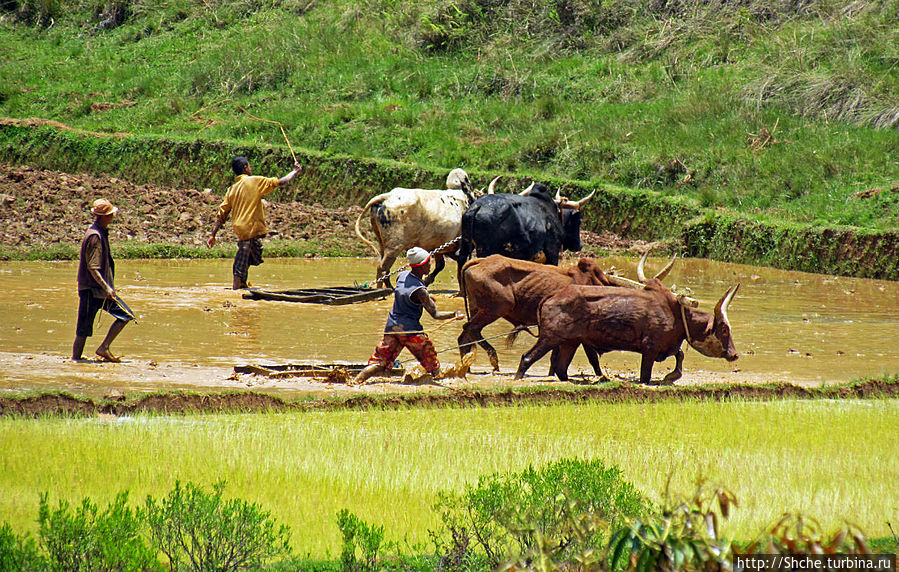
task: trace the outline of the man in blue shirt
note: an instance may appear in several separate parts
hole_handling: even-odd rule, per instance
[[[384,335],[364,369],[357,375],[352,384],[357,385],[362,383],[370,377],[389,369],[403,348],[408,348],[427,372],[433,376],[437,376],[441,370],[433,344],[423,330],[420,321],[424,309],[436,320],[461,319],[465,315],[460,311],[438,311],[433,300],[428,293],[423,279],[430,271],[430,253],[419,247],[412,247],[406,254],[411,269],[398,274],[393,307],[388,315]]]

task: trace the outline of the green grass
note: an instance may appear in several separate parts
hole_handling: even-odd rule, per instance
[[[741,504],[724,529],[733,537],[749,540],[787,511],[799,510],[820,520],[827,531],[848,520],[861,526],[870,537],[889,537],[886,521],[899,521],[899,503],[896,494],[899,403],[895,400],[815,401],[566,405],[542,407],[344,411],[315,413],[71,419],[0,419],[0,521],[7,520],[18,530],[33,529],[40,492],[75,502],[85,495],[104,503],[126,488],[133,502],[166,493],[179,480],[208,485],[219,479],[228,480],[228,494],[261,504],[292,529],[295,550],[320,556],[338,551],[335,512],[345,507],[367,521],[384,524],[389,538],[424,544],[427,530],[438,525],[430,507],[438,490],[458,490],[481,475],[498,471],[512,471],[566,457],[599,458],[624,470],[624,477],[655,500],[662,498],[669,478],[671,491],[689,494],[698,475],[733,488]]]
[[[607,183],[692,197],[706,207],[727,206],[753,217],[880,229],[897,229],[899,169],[899,75],[895,0],[815,0],[797,11],[790,2],[677,2],[655,10],[636,0],[516,1],[499,3],[482,0],[378,0],[311,3],[301,0],[211,2],[119,0],[131,13],[119,27],[97,29],[106,1],[81,0],[65,3],[28,1],[19,5],[45,7],[8,14],[0,24],[0,114],[20,118],[39,116],[93,131],[228,142],[238,146],[285,145],[279,129],[249,115],[282,122],[293,146],[315,152],[400,161],[444,169],[453,167]],[[773,141],[758,149],[751,141],[765,129],[773,131]],[[853,198],[854,192],[880,189],[871,199]],[[41,9],[53,16],[53,26],[40,18]]]

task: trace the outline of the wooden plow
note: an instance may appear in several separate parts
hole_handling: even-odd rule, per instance
[[[280,364],[260,365],[252,364],[235,366],[233,371],[237,374],[251,374],[260,375],[275,379],[295,377],[325,378],[336,381],[334,377],[353,378],[368,364],[346,364],[332,363],[330,364]],[[401,368],[393,368],[378,375],[381,376],[399,376],[406,372]]]
[[[394,290],[385,288],[349,287],[327,287],[325,288],[313,288],[271,291],[255,288],[251,288],[242,295],[244,299],[281,301],[333,305],[343,305],[364,302],[381,299],[390,295]]]

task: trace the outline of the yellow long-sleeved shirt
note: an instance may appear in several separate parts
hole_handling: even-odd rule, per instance
[[[220,206],[218,214],[218,220],[223,223],[231,214],[233,229],[239,240],[247,240],[263,236],[267,233],[262,202],[262,197],[279,187],[279,179],[258,176],[240,175],[237,180],[228,190]]]

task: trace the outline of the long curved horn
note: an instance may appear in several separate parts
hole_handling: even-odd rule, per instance
[[[722,321],[729,324],[727,316],[727,309],[740,286],[740,283],[737,283],[727,291],[720,301],[716,304],[714,312],[715,320],[718,321]]]
[[[577,201],[572,204],[577,205],[573,207],[571,207],[579,210],[585,203],[593,197],[596,191],[595,192],[595,188],[590,194]]]
[[[559,187],[555,196],[554,199],[555,202],[558,203],[562,201],[561,191],[561,187]]]
[[[643,254],[637,266],[637,272],[638,280],[643,283],[647,282],[644,271],[644,265],[649,253],[648,249]]]
[[[518,194],[521,196],[529,196],[529,195],[535,184],[533,181],[525,190]]]
[[[677,254],[675,254],[665,267],[660,270],[654,277],[655,278],[661,281],[668,275],[673,267]]]
[[[502,177],[498,176],[493,179],[489,185],[487,190],[487,194],[495,194],[495,185],[497,181]]]

